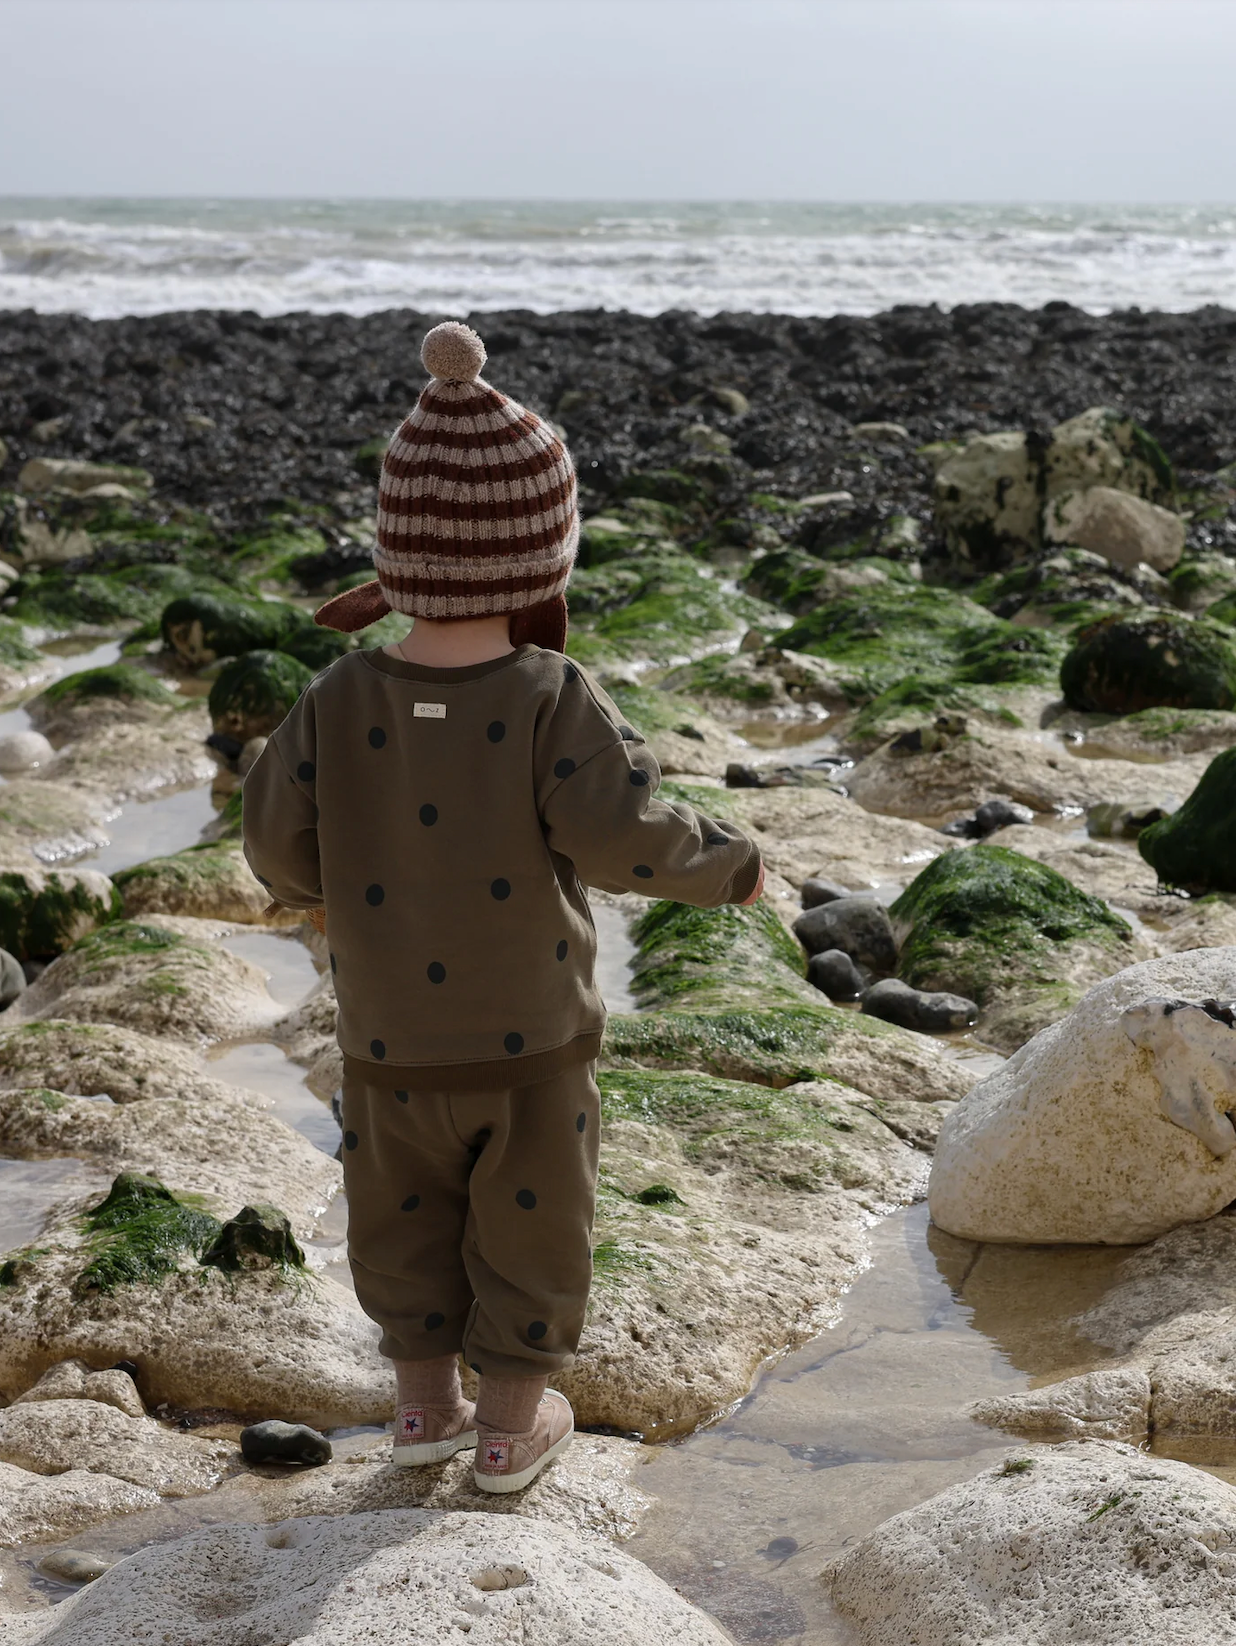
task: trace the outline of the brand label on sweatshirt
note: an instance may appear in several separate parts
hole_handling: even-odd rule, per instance
[[[445,719],[447,712],[447,707],[446,703],[424,702],[417,701],[414,706],[414,717],[422,718]]]

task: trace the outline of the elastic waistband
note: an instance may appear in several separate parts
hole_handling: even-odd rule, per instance
[[[594,1061],[600,1053],[602,1031],[591,1031],[549,1050],[482,1062],[427,1065],[385,1063],[343,1052],[344,1076],[369,1084],[394,1090],[421,1091],[488,1091],[536,1085],[575,1065]]]

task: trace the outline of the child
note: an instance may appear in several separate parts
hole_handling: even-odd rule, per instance
[[[399,1404],[393,1460],[405,1466],[434,1462],[476,1445],[475,1483],[491,1493],[521,1489],[568,1444],[574,1426],[570,1405],[546,1380],[574,1357],[590,1285],[599,1119],[595,1066],[606,1015],[594,983],[595,935],[583,884],[709,905],[756,901],[764,877],[757,848],[733,825],[654,798],[661,774],[644,741],[584,670],[565,659],[566,589],[579,535],[575,477],[569,455],[550,427],[479,379],[486,351],[469,327],[446,322],[427,334],[421,356],[433,379],[387,449],[379,494],[377,580],[333,598],[316,615],[321,624],[354,632],[394,608],[415,621],[400,644],[347,654],[313,680],[247,776],[244,793],[245,851],[255,873],[279,903],[325,916],[344,1064],[343,1119],[350,1262],[361,1307],[382,1327],[380,1350],[395,1363]],[[476,1409],[461,1396],[459,1352],[480,1377]]]

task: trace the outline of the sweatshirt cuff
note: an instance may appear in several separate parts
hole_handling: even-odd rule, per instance
[[[753,893],[758,881],[761,865],[761,856],[758,846],[752,841],[749,854],[735,874],[728,889],[724,903],[740,904]]]

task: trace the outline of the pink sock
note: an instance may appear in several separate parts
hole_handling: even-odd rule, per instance
[[[547,1386],[547,1377],[505,1378],[481,1376],[476,1411],[478,1424],[504,1434],[525,1434],[532,1430],[541,1398]]]
[[[428,1360],[416,1361],[393,1361],[397,1382],[398,1405],[443,1408],[458,1407],[462,1402],[458,1355],[452,1354]]]

